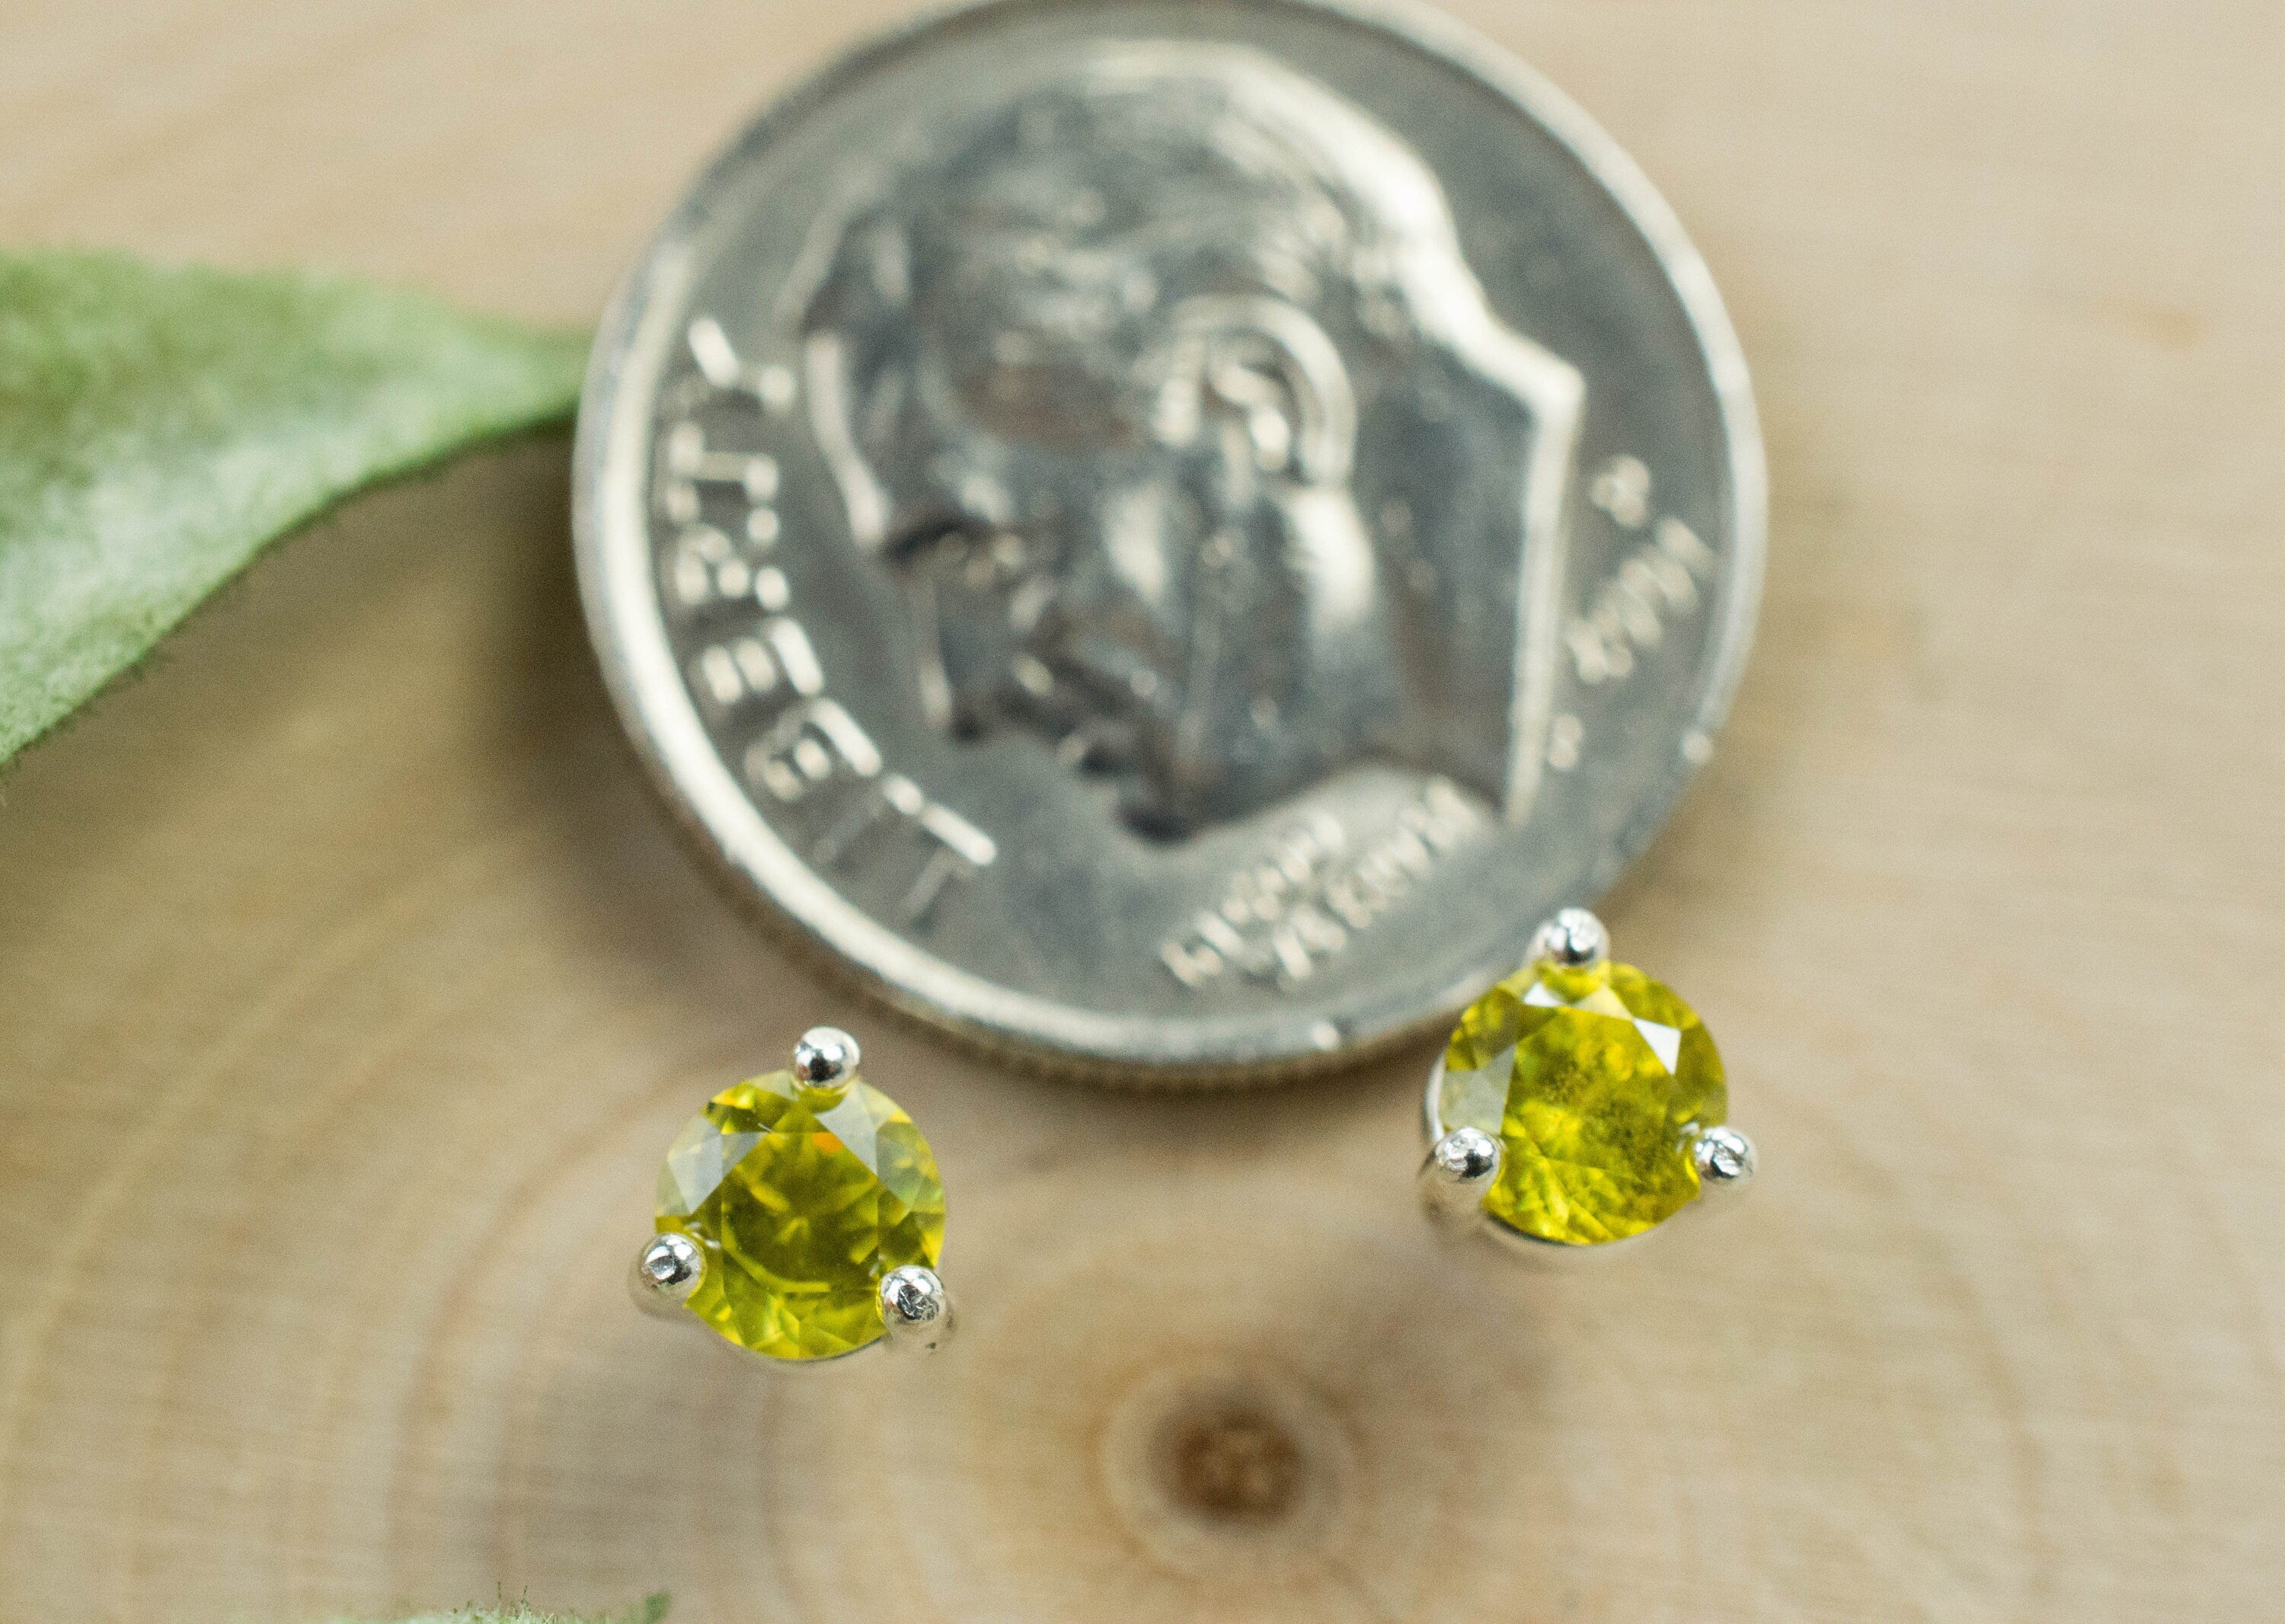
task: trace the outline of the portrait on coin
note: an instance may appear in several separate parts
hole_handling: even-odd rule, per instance
[[[1556,592],[1585,388],[1578,371],[1496,313],[1467,263],[1444,191],[1422,157],[1347,99],[1260,53],[1212,43],[1097,43],[959,126],[893,153],[817,229],[781,314],[799,332],[808,419],[861,550],[893,576],[912,618],[914,684],[930,722],[957,738],[1031,732],[1079,771],[1115,780],[1120,812],[1135,828],[1173,838],[1259,812],[1368,759],[1443,776],[1519,821],[1536,782],[1556,648]]]

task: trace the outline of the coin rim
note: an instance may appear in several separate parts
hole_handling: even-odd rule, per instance
[[[1017,13],[1055,13],[1057,0],[965,0],[926,11],[840,53],[770,101],[702,171],[616,288],[601,318],[585,379],[572,465],[574,550],[581,600],[607,688],[653,785],[707,855],[803,947],[820,950],[889,1006],[994,1053],[1096,1079],[1166,1084],[1257,1080],[1354,1063],[1435,1028],[1512,964],[1484,965],[1468,980],[1430,994],[1419,1014],[1323,1040],[1327,1023],[1239,1016],[1212,1024],[1093,1012],[998,985],[944,961],[865,914],[813,870],[769,824],[708,735],[670,646],[640,493],[650,431],[648,414],[618,422],[619,383],[633,357],[656,357],[673,341],[664,321],[692,277],[693,241],[726,178],[816,106],[936,35]],[[1241,4],[1372,27],[1482,85],[1544,130],[1601,186],[1661,268],[1698,345],[1726,443],[1732,556],[1725,607],[1700,671],[1704,688],[1672,760],[1598,864],[1596,885],[1611,883],[1665,825],[1727,714],[1750,649],[1762,591],[1767,528],[1767,475],[1759,422],[1743,352],[1709,271],[1669,206],[1626,151],[1553,83],[1496,42],[1411,0],[1241,0]],[[1513,935],[1519,961],[1535,921],[1518,920]]]

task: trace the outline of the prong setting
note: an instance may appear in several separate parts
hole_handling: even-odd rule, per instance
[[[1498,1177],[1504,1156],[1498,1141],[1479,1128],[1460,1126],[1434,1140],[1417,1175],[1417,1190],[1425,1210],[1433,1220],[1449,1227],[1466,1226],[1478,1220],[1482,1196]]]
[[[857,1040],[846,1032],[836,1027],[820,1026],[806,1031],[794,1047],[791,1067],[796,1079],[808,1090],[825,1094],[837,1094],[845,1091],[857,1074],[860,1062],[860,1051]]]
[[[703,1280],[706,1259],[703,1248],[687,1235],[671,1232],[655,1235],[636,1255],[630,1272],[630,1290],[639,1307],[658,1318],[678,1315]]]
[[[1504,1153],[1492,1134],[1464,1127],[1446,1131],[1441,1104],[1447,1058],[1441,1051],[1430,1068],[1423,1100],[1422,1127],[1430,1150],[1416,1178],[1421,1201],[1436,1228],[1448,1236],[1487,1241],[1506,1256],[1543,1270],[1590,1267],[1614,1252],[1637,1249],[1666,1228],[1663,1224],[1617,1241],[1591,1245],[1568,1244],[1526,1233],[1480,1210],[1483,1195],[1498,1178]],[[1706,1204],[1723,1205],[1722,1196],[1743,1188],[1753,1177],[1758,1157],[1749,1137],[1732,1127],[1703,1128],[1692,1139],[1690,1151],[1700,1178],[1701,1197],[1715,1197]],[[1492,1145],[1493,1170],[1477,1181],[1464,1176],[1480,1164],[1476,1148],[1460,1137],[1471,1134]],[[1694,1202],[1684,1209],[1685,1214],[1701,1204]]]
[[[879,1295],[887,1345],[891,1352],[935,1353],[950,1340],[954,1328],[954,1305],[947,1286],[935,1271],[921,1265],[907,1265],[890,1270],[881,1278]]]
[[[1705,1128],[1697,1136],[1692,1147],[1692,1157],[1700,1178],[1702,1195],[1741,1189],[1753,1177],[1757,1168],[1757,1153],[1750,1137],[1727,1126]]]
[[[931,1149],[898,1104],[860,1079],[859,1042],[837,1026],[813,1026],[792,1047],[789,1067],[753,1077],[718,1092],[686,1126],[665,1156],[653,1230],[627,1271],[631,1295],[644,1313],[706,1332],[763,1367],[783,1376],[830,1368],[883,1346],[931,1352],[952,1334],[953,1299],[932,1266],[941,1245],[943,1193]]]
[[[1598,916],[1585,908],[1570,907],[1562,909],[1539,926],[1534,936],[1530,953],[1533,962],[1550,961],[1566,968],[1579,969],[1590,967],[1606,960],[1609,951],[1608,931]]]

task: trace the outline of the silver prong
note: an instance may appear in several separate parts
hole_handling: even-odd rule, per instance
[[[1417,1186],[1425,1211],[1440,1225],[1457,1228],[1474,1222],[1483,1197],[1499,1175],[1503,1159],[1500,1142],[1481,1129],[1462,1126],[1435,1140],[1417,1174]]]
[[[1530,952],[1533,962],[1547,961],[1567,968],[1587,968],[1601,962],[1608,956],[1609,944],[1607,929],[1595,914],[1583,908],[1572,907],[1560,910],[1540,926],[1535,933]]]
[[[793,1049],[792,1069],[796,1078],[810,1090],[823,1093],[843,1092],[858,1073],[861,1055],[856,1040],[843,1029],[821,1025],[805,1032]]]
[[[637,1306],[656,1317],[675,1318],[703,1281],[706,1263],[703,1249],[687,1235],[671,1232],[656,1235],[639,1251],[630,1270],[629,1287]]]
[[[895,1267],[882,1277],[879,1291],[887,1346],[892,1351],[934,1353],[948,1343],[954,1330],[954,1307],[947,1287],[936,1271],[918,1264]]]
[[[1701,1129],[1692,1146],[1692,1157],[1700,1179],[1702,1194],[1739,1190],[1754,1177],[1757,1164],[1757,1154],[1752,1141],[1741,1133],[1726,1126]]]

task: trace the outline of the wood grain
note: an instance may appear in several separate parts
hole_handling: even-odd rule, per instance
[[[1408,1206],[1416,1055],[1351,1079],[1235,1099],[1140,1100],[1003,1077],[811,984],[714,893],[640,788],[593,677],[567,573],[562,445],[540,444],[360,503],[254,574],[135,682],[0,786],[0,1619],[302,1620],[496,1595],[588,1607],[671,1587],[679,1620],[2224,1620],[2273,1616],[2285,1575],[2285,14],[2263,0],[1480,0],[1455,8],[1549,70],[1644,160],[1708,252],[1756,366],[1773,456],[1776,543],[1762,644],[1722,756],[1610,914],[1626,947],[1686,990],[1721,1037],[1767,1170],[1751,1203],[1611,1268],[1549,1279],[1480,1272],[1432,1251]],[[389,273],[528,316],[588,318],[691,169],[767,90],[897,5],[16,1],[0,19],[0,236]],[[860,1029],[876,1073],[929,1128],[947,1171],[963,1341],[929,1368],[783,1387],[627,1308],[619,1274],[661,1146],[700,1096],[824,1016]]]

